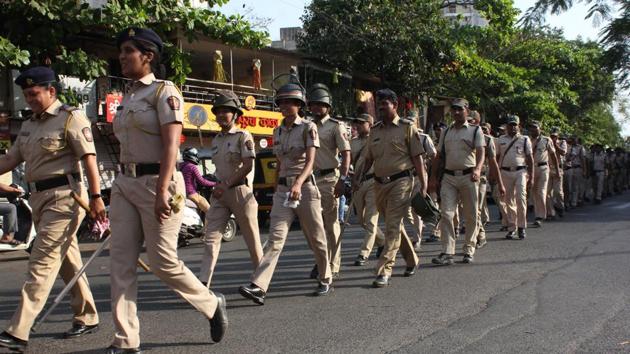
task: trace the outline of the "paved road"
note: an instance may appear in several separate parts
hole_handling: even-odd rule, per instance
[[[480,353],[537,352],[630,352],[630,193],[607,200],[600,206],[585,206],[570,213],[560,221],[546,223],[542,229],[529,229],[529,237],[524,241],[506,241],[495,222],[489,226],[489,244],[478,252],[475,264],[469,265],[458,263],[449,267],[433,267],[429,259],[439,253],[439,245],[424,245],[421,254],[421,269],[414,278],[403,278],[404,265],[399,261],[391,286],[384,289],[372,289],[374,259],[365,267],[351,266],[360,242],[361,232],[356,226],[349,228],[344,243],[342,278],[335,285],[335,291],[330,297],[316,298],[309,296],[316,284],[306,278],[313,262],[301,232],[291,232],[265,305],[260,308],[236,293],[238,286],[247,283],[251,268],[242,238],[225,245],[216,271],[215,288],[227,295],[230,320],[230,329],[226,339],[218,345],[209,344],[208,323],[151,274],[142,273],[139,293],[143,348],[152,353],[257,353],[296,352],[375,353],[385,352],[406,353],[468,352]],[[89,276],[101,316],[101,329],[98,333],[74,340],[55,339],[71,324],[69,303],[62,304],[31,340],[31,353],[98,353],[109,344],[113,331],[109,301],[109,268],[107,255],[103,255],[90,267]],[[23,253],[0,254],[0,326],[4,326],[14,311],[27,264]],[[194,271],[198,270],[203,248],[197,243],[181,250],[181,256]],[[53,294],[62,288],[61,282],[57,282]],[[83,245],[87,251],[95,245]]]

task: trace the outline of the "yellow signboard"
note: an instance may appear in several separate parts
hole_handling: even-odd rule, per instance
[[[244,115],[237,120],[236,126],[242,129],[246,130],[255,135],[273,135],[273,129],[280,124],[282,117],[281,113],[261,110],[244,111]],[[217,132],[221,130],[216,120],[215,115],[211,112],[212,105],[192,103],[184,102],[184,123],[183,128],[197,130],[198,128],[202,131]]]

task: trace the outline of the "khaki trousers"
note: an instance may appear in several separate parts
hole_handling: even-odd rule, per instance
[[[211,198],[211,209],[206,214],[206,229],[204,238],[205,250],[200,271],[200,280],[207,283],[209,288],[221,246],[223,232],[230,217],[233,213],[249,251],[254,270],[258,267],[263,254],[260,238],[257,215],[258,213],[258,204],[254,197],[250,188],[245,185],[241,185],[229,189],[225,191],[221,199]]]
[[[487,200],[486,196],[487,190],[487,180],[483,175],[480,180],[479,186],[478,201],[478,219],[477,217],[478,225],[478,232],[476,238],[477,242],[485,240],[486,238],[485,226],[484,225],[489,219],[487,205]]]
[[[594,172],[594,175],[592,179],[593,185],[594,200],[600,200],[601,202],[604,185],[605,173],[604,171],[600,171],[598,172]]]
[[[201,195],[197,193],[195,193],[187,196],[187,198],[191,200],[196,204],[197,208],[201,210],[203,213],[207,213],[210,207],[210,205],[206,198]]]
[[[295,209],[284,207],[283,203],[290,188],[283,185],[278,185],[273,198],[273,204],[270,216],[270,225],[269,238],[262,258],[259,265],[252,276],[251,282],[267,292],[279,258],[287,238],[290,227],[296,215],[297,216],[309,247],[313,252],[318,269],[320,282],[329,284],[333,281],[328,256],[328,249],[322,217],[320,191],[312,183],[307,182],[302,185],[301,191],[302,195],[299,204]]]
[[[173,213],[169,219],[160,224],[154,215],[157,175],[148,175],[136,178],[119,175],[115,180],[112,190],[110,214],[112,235],[110,252],[111,282],[111,308],[116,332],[113,345],[120,348],[134,348],[140,345],[139,334],[140,330],[137,312],[137,261],[144,241],[151,271],[162,281],[207,318],[212,318],[217,308],[217,298],[195,276],[177,256],[177,244],[183,212]],[[168,189],[170,195],[185,194],[183,178],[180,172],[175,173]]]
[[[411,207],[410,207],[408,212],[404,219],[408,223],[412,226],[413,235],[409,235],[413,242],[418,242],[419,244],[422,240],[422,232],[424,224],[420,216],[415,213]],[[412,193],[412,197],[420,191],[420,182],[418,177],[414,177],[414,184]]]
[[[75,236],[80,224],[86,214],[71,196],[72,189],[66,186],[39,192],[33,193],[30,199],[32,210],[33,219],[37,234],[29,260],[27,278],[21,291],[21,299],[6,331],[10,334],[22,340],[28,340],[31,328],[37,316],[42,310],[50,293],[58,273],[63,278],[64,282],[68,283],[83,265],[77,241]],[[71,289],[71,306],[74,313],[73,322],[88,325],[98,324],[99,320],[92,294],[85,273]],[[83,189],[80,193],[84,199],[88,196]]]
[[[334,196],[334,192],[335,186],[338,180],[337,172],[316,178],[316,184],[321,196],[321,201],[322,215],[327,242],[328,248],[328,260],[329,258],[332,273],[339,273],[341,262],[341,244],[339,240],[340,236],[339,212],[339,199]]]
[[[378,226],[378,220],[379,214],[375,203],[374,180],[373,178],[364,182],[363,182],[357,191],[355,191],[352,198],[354,206],[356,210],[358,222],[366,232],[359,254],[364,257],[368,258],[375,243],[378,247],[384,245],[384,234]]]
[[[581,192],[582,180],[582,168],[580,167],[578,168],[573,168],[565,170],[565,175],[567,190],[568,198],[568,202],[571,207],[576,207],[578,203]]]
[[[501,174],[506,190],[505,200],[507,212],[507,225],[509,231],[515,231],[516,227],[526,229],[527,211],[527,193],[526,189],[527,181],[527,171],[524,169],[519,171],[509,171],[501,170]]]
[[[476,247],[476,240],[478,232],[478,213],[479,183],[471,181],[470,174],[459,176],[453,176],[445,173],[441,182],[441,227],[442,252],[451,255],[455,254],[457,235],[454,223],[454,217],[458,208],[458,203],[461,199],[462,205],[462,212],[459,216],[464,218],[466,232],[463,250],[465,254],[474,255]]]
[[[546,208],[547,210],[547,216],[556,216],[555,208],[563,210],[564,208],[564,193],[563,191],[564,187],[563,183],[564,175],[550,174],[550,178],[547,196]]]
[[[548,166],[537,166],[534,173],[535,177],[533,186],[531,191],[534,205],[535,216],[536,218],[545,219],[547,214],[546,204],[548,184],[549,180],[550,172]]]
[[[376,274],[381,275],[391,276],[397,253],[399,248],[408,268],[418,266],[419,260],[415,252],[411,241],[405,231],[403,225],[403,219],[409,211],[413,187],[413,178],[404,177],[387,184],[375,183],[375,192],[377,208],[384,218],[385,224],[385,240],[384,249],[377,263]]]
[[[499,211],[501,218],[501,222],[502,226],[507,227],[508,223],[507,212],[507,208],[503,198],[500,195],[498,184],[496,184],[496,183],[492,185],[492,197]]]

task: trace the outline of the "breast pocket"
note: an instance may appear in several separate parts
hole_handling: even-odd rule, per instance
[[[241,159],[241,150],[239,145],[238,144],[234,144],[229,147],[228,152],[228,160],[229,160],[231,164],[235,164],[240,163]]]
[[[384,146],[382,141],[383,140],[379,138],[378,140],[374,140],[369,147],[372,157],[375,159],[382,157],[384,153]]]
[[[295,141],[289,145],[287,154],[290,159],[295,160],[301,158],[305,153],[306,148],[303,142]]]
[[[130,107],[129,112],[130,124],[135,128],[145,133],[152,135],[160,135],[160,127],[159,122],[155,108],[147,102],[142,101],[136,103]]]
[[[407,148],[405,143],[405,139],[402,137],[393,137],[391,141],[391,145],[394,151],[403,153],[407,151]]]
[[[66,145],[63,133],[59,132],[51,133],[41,137],[38,142],[39,146],[44,150],[48,152],[56,152],[63,149]]]

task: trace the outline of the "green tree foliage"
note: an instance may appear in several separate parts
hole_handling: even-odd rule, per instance
[[[608,67],[617,72],[619,81],[624,88],[630,88],[630,1],[626,0],[537,0],[533,6],[528,10],[523,19],[523,22],[527,27],[538,26],[545,22],[545,16],[547,13],[558,14],[566,11],[571,8],[574,4],[580,2],[590,6],[586,16],[587,19],[592,19],[596,24],[601,23],[606,23],[601,33],[601,43],[606,47],[606,63]]]
[[[524,121],[541,119],[546,127],[559,126],[566,132],[580,134],[587,141],[618,142],[620,129],[613,116],[611,104],[615,89],[613,71],[607,64],[606,52],[598,43],[564,39],[560,32],[543,27],[521,29],[516,26],[518,13],[511,0],[429,1],[409,1],[315,0],[307,8],[304,17],[305,36],[300,40],[300,47],[307,53],[345,70],[373,74],[382,79],[384,86],[389,86],[409,96],[426,94],[465,97],[493,123],[501,123],[506,113],[517,113]],[[474,5],[490,23],[485,27],[477,27],[446,20],[440,10],[452,4]],[[607,136],[602,129],[609,130]]]
[[[267,33],[254,31],[240,15],[227,17],[218,11],[208,9],[227,3],[227,0],[207,0],[208,8],[192,8],[189,0],[109,0],[101,9],[90,8],[87,2],[74,0],[16,0],[2,2],[0,9],[0,20],[3,37],[0,37],[0,66],[20,67],[31,63],[39,65],[50,65],[60,73],[77,76],[83,79],[90,79],[107,74],[107,63],[88,48],[79,48],[76,41],[90,36],[113,43],[115,34],[129,26],[149,27],[157,31],[165,41],[172,74],[171,79],[181,83],[190,71],[188,58],[171,40],[175,38],[175,34],[180,30],[189,41],[195,40],[200,34],[234,45],[259,48],[269,43]]]

